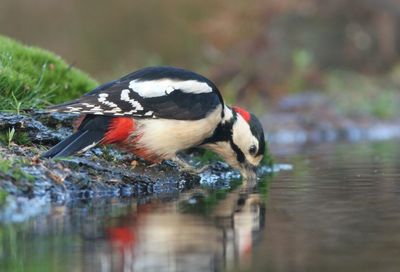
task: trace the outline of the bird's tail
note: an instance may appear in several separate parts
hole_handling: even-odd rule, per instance
[[[76,132],[56,145],[48,151],[41,156],[42,158],[63,157],[69,156],[81,151],[81,152],[85,151],[94,146],[98,144],[103,140],[112,121],[114,117],[108,116],[101,116],[87,115],[82,118],[79,125],[77,124],[78,127]]]
[[[73,134],[56,145],[41,156],[43,158],[64,157],[72,155],[79,151],[85,151],[90,148],[96,145],[103,139],[104,135],[101,131],[95,130],[79,130]]]
[[[125,141],[135,129],[135,123],[132,118],[105,116],[85,115],[79,125],[76,132],[56,145],[41,156],[42,158],[63,157],[69,156],[79,152],[83,152],[99,144],[117,144]]]

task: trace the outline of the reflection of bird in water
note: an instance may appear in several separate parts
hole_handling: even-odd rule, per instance
[[[247,183],[244,184],[230,193],[225,199],[221,201],[213,211],[213,216],[216,220],[218,228],[222,229],[224,236],[225,267],[227,270],[238,269],[237,265],[241,266],[247,264],[250,260],[251,253],[255,242],[260,241],[261,231],[264,227],[265,213],[265,206],[260,196],[255,190],[255,180],[251,184]]]
[[[188,213],[188,210],[182,210],[182,202],[186,205],[189,200],[193,206],[205,204],[201,200],[199,188],[191,192],[181,194],[179,202],[161,202],[157,200],[151,200],[145,204],[137,205],[136,210],[132,213],[112,220],[111,227],[106,228],[108,246],[98,253],[98,271],[108,268],[113,271],[140,271],[144,270],[165,271],[212,271],[232,268],[238,264],[242,264],[250,256],[254,241],[258,240],[264,224],[264,205],[254,188],[244,185],[230,192],[205,213],[198,209],[199,213]],[[207,199],[209,193],[203,190],[203,197]],[[197,203],[193,200],[194,193]]]

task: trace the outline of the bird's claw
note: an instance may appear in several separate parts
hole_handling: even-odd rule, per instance
[[[199,168],[193,166],[184,160],[178,157],[176,157],[171,160],[176,163],[180,171],[182,171],[198,175],[199,174],[203,172],[209,168],[209,165],[206,165]]]

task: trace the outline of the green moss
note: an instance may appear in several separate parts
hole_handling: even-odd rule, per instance
[[[110,146],[102,146],[102,153],[100,157],[105,160],[109,162],[113,162],[117,161],[117,159],[114,155]]]
[[[8,170],[9,172],[11,168],[12,170],[12,162],[8,160],[0,159],[0,172],[2,173],[6,173],[4,174],[8,173]]]
[[[27,132],[15,130],[16,129],[12,128],[5,132],[0,132],[0,144],[6,145],[9,146],[13,143],[20,145],[31,145],[31,141],[27,133]]]
[[[31,175],[22,170],[18,164],[23,162],[25,163],[27,162],[22,160],[0,159],[0,174],[2,174],[10,177],[17,181],[24,179],[24,180],[28,180],[29,182],[33,182],[35,177]]]
[[[15,134],[13,142],[19,145],[31,145],[32,143],[29,137],[27,132],[19,131],[17,131],[16,136]]]
[[[13,129],[9,129],[9,130],[4,132],[0,132],[0,144],[1,144],[5,145],[10,146],[11,142],[15,133],[14,127]]]
[[[200,150],[200,155],[198,158],[200,162],[204,164],[208,164],[217,161],[222,161],[222,158],[217,154],[209,150],[203,149],[205,150]]]
[[[52,103],[57,103],[72,99],[90,90],[96,86],[97,82],[84,73],[77,69],[70,66],[58,56],[45,50],[35,47],[25,46],[20,43],[6,37],[0,35],[0,94],[2,98],[0,101],[0,109],[4,111],[10,111],[19,112],[20,109],[44,107]]]
[[[5,191],[0,189],[0,206],[2,206],[5,202],[8,195],[8,192]]]

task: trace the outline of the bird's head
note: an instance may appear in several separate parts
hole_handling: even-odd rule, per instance
[[[234,150],[236,154],[236,160],[242,175],[245,178],[255,178],[256,168],[259,165],[263,158],[265,150],[265,139],[263,129],[261,124],[257,117],[241,108],[237,107],[231,107],[236,114],[232,127],[232,141]],[[235,145],[238,149],[236,150]]]
[[[262,126],[256,116],[239,107],[225,107],[224,112],[224,117],[220,125],[214,133],[214,141],[207,146],[212,150],[220,155],[228,164],[237,169],[239,169],[244,179],[256,179],[256,167],[259,165],[263,158],[265,150],[265,140]]]

